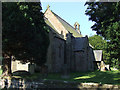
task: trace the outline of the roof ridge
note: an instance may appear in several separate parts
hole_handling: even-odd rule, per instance
[[[57,16],[65,22],[72,28],[73,28],[73,30],[79,34],[75,29],[75,28],[62,18],[51,10],[52,13]],[[80,33],[80,35],[81,35],[81,34]]]
[[[47,8],[44,13],[45,14],[48,9],[50,9],[49,3],[47,7]]]

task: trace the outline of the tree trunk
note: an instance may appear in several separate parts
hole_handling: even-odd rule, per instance
[[[10,56],[6,55],[4,56],[3,65],[3,76],[6,76],[11,75],[11,61],[12,59],[10,54]]]
[[[8,61],[8,74],[12,75],[11,74],[11,63],[12,57],[11,55]]]

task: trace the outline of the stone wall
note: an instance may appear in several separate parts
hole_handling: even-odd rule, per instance
[[[76,63],[74,50],[75,43],[75,39],[72,35],[71,40],[71,45],[72,43],[71,48],[72,52],[71,50],[71,56],[70,67],[70,71],[74,72],[76,69]]]
[[[67,66],[69,71],[70,71],[72,67],[70,66],[72,66],[73,56],[73,48],[72,43],[73,45],[72,40],[72,34],[70,33],[68,34],[67,35],[66,42],[66,46],[65,50],[66,50],[65,54],[66,56],[65,57]]]
[[[76,63],[75,61],[76,65],[76,70],[74,70],[80,72],[87,71],[88,71],[88,62],[86,58],[88,58],[85,56],[87,56],[85,52],[81,51],[77,52],[75,52],[75,57]]]
[[[89,46],[87,37],[82,37],[84,38],[75,38],[75,47],[74,45],[75,49],[75,52],[74,50],[75,56],[75,64],[76,68],[75,71],[83,72],[84,71],[88,71],[88,69],[90,62],[92,62],[90,59],[89,54],[90,54],[89,50]]]
[[[64,89],[63,88],[67,89],[71,88],[71,89],[75,88],[73,89],[80,89],[91,90],[89,89],[95,90],[99,90],[97,89],[103,90],[101,89],[106,90],[110,90],[108,89],[113,90],[119,90],[120,86],[120,85],[103,84],[95,83],[84,83],[74,82],[74,81],[72,82],[68,81],[52,80],[48,80],[32,81],[27,81],[23,79],[19,79],[15,80],[9,80],[9,82],[8,86],[5,87],[11,90],[12,89],[24,89],[22,90],[27,89],[31,89],[29,90],[36,89],[34,90],[39,89],[46,89],[44,88],[49,89],[49,88],[52,89],[60,88]],[[0,80],[0,89],[1,89],[5,88],[4,80]]]
[[[60,38],[60,37],[57,36],[54,32],[50,31],[49,34],[50,42],[47,55],[47,60],[46,64],[48,67],[48,71],[51,72],[61,72],[62,66],[64,63],[64,55],[65,49],[64,51],[65,47],[64,48],[65,44],[65,40]]]
[[[89,46],[88,53],[88,69],[89,71],[93,71],[94,69],[94,63],[95,59],[93,51],[94,50],[90,47]]]
[[[49,39],[50,41],[47,53],[47,60],[46,64],[48,67],[48,71],[51,72],[52,68],[53,58],[54,60],[53,56],[54,58],[53,54],[54,55],[53,49],[54,47],[54,34],[51,30],[49,33]]]
[[[55,38],[54,43],[55,41],[54,50],[53,52],[55,53],[54,63],[53,61],[54,64],[52,65],[54,65],[53,70],[53,71],[57,72],[61,72],[63,64],[64,64],[64,44],[65,44],[64,40],[57,38]]]

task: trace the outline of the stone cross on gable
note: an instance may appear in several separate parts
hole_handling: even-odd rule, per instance
[[[50,8],[49,3],[47,7],[48,8]]]

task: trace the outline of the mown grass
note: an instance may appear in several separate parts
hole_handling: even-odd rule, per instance
[[[54,73],[49,74],[47,78],[46,79],[61,80],[71,81],[75,81],[83,83],[93,83],[108,84],[115,84],[120,85],[120,71],[107,71],[103,72],[99,71],[96,71],[92,72],[82,72],[70,73],[70,78],[68,79],[62,79],[60,74],[52,74]]]
[[[36,73],[32,75],[22,76],[13,76],[17,78],[17,77],[20,78],[20,77],[23,78],[30,80],[34,80],[43,79],[43,78],[49,80],[59,80],[70,81],[74,81],[82,83],[96,83],[105,84],[109,84],[120,85],[120,71],[116,71],[118,70],[114,71],[107,71],[103,72],[99,71],[89,72],[79,72],[71,73],[69,74],[70,78],[66,79],[61,78],[61,75],[63,74],[57,73],[49,73],[47,77],[48,78],[43,77],[45,76],[39,73]]]
[[[95,72],[84,73],[80,74],[81,75],[72,79],[73,80],[81,82],[91,82],[105,84],[120,84],[120,72],[112,71],[110,71],[102,72],[97,71]],[[88,76],[87,78],[85,77]]]

